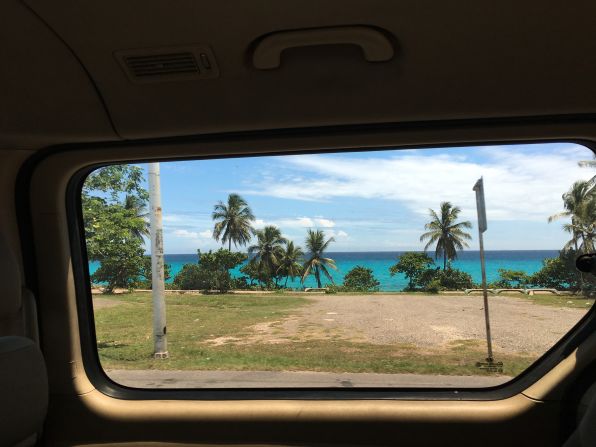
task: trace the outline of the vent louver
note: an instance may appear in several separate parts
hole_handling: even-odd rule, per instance
[[[171,54],[140,56],[132,56],[124,58],[129,69],[135,77],[141,77],[156,76],[180,73],[195,73],[200,71],[196,61],[192,53],[177,53]]]
[[[136,50],[117,51],[115,55],[124,69],[130,80],[137,83],[152,82],[160,82],[203,79],[208,78],[214,78],[219,76],[219,71],[213,54],[210,48],[204,44],[199,46],[173,47]]]

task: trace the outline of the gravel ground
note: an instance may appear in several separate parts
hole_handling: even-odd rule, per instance
[[[269,334],[277,339],[288,337],[313,338],[328,338],[337,337],[379,344],[405,343],[421,347],[440,347],[466,340],[485,340],[484,308],[482,297],[476,296],[373,295],[369,296],[343,295],[322,295],[309,297],[313,305],[303,307],[294,316],[271,325],[275,330]],[[510,353],[542,354],[564,335],[586,314],[587,310],[537,305],[526,299],[501,296],[489,298],[494,350]]]

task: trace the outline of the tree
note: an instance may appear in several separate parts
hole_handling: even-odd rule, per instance
[[[123,164],[121,165],[113,165],[100,168],[92,172],[85,181],[82,190],[83,200],[90,197],[91,194],[99,192],[103,193],[111,203],[117,202],[122,194],[127,194],[136,196],[145,203],[149,198],[148,193],[142,185],[144,178],[143,169],[137,166]]]
[[[330,243],[335,241],[333,237],[331,237],[325,241],[325,235],[323,230],[313,230],[309,229],[307,233],[305,244],[307,248],[309,257],[305,262],[302,277],[302,284],[309,274],[313,274],[317,282],[318,289],[322,287],[321,278],[321,272],[333,283],[333,279],[327,268],[331,268],[337,270],[334,260],[323,256]]]
[[[437,269],[429,269],[423,272],[419,279],[419,284],[425,291],[437,292],[440,290],[459,290],[473,288],[475,287],[473,280],[470,274],[448,266],[445,270]]]
[[[146,229],[146,219],[138,214],[148,199],[148,194],[143,185],[143,171],[139,166],[125,165],[114,165],[98,169],[89,175],[82,188],[82,205],[88,256],[91,261],[100,261],[100,266],[92,277],[92,281],[105,284],[104,293],[111,293],[116,287],[129,289],[138,285],[142,275],[143,257],[143,240],[140,236]],[[135,197],[128,200],[129,204],[134,200],[136,207],[126,206],[126,196]]]
[[[360,266],[356,266],[347,273],[344,278],[344,288],[349,291],[366,292],[379,291],[380,282],[375,278],[371,269]]]
[[[409,281],[407,289],[410,290],[415,290],[419,285],[419,281],[422,274],[432,266],[434,265],[434,261],[426,253],[414,252],[407,252],[400,256],[396,264],[390,267],[390,274],[393,276],[399,273],[403,273]]]
[[[257,237],[257,243],[248,249],[250,255],[256,263],[259,274],[266,279],[268,286],[275,279],[277,284],[278,271],[283,255],[283,246],[287,241],[282,235],[280,229],[274,226],[267,226],[262,229],[254,232]]]
[[[444,202],[440,204],[440,211],[438,215],[432,208],[429,211],[432,220],[424,226],[427,232],[421,235],[420,241],[429,240],[424,248],[425,252],[431,245],[436,244],[435,253],[435,260],[443,256],[443,269],[445,270],[447,266],[447,261],[457,259],[457,251],[468,247],[466,240],[472,240],[471,236],[462,229],[472,229],[472,225],[469,221],[457,222],[458,217],[461,210],[458,206],[454,206],[449,202]]]
[[[143,259],[141,271],[141,275],[143,279],[141,280],[140,287],[147,289],[152,289],[152,267],[151,256],[144,256]],[[171,278],[171,268],[170,264],[164,264],[164,280],[167,281]]]
[[[248,244],[254,232],[252,225],[254,220],[254,216],[246,201],[239,194],[229,194],[227,204],[220,201],[215,205],[212,218],[215,222],[213,236],[216,241],[221,240],[222,244],[228,243],[228,250],[231,250],[231,244],[234,243],[235,247],[242,246]]]
[[[253,258],[240,269],[241,273],[247,276],[250,281],[251,287],[257,281],[261,286],[267,283],[267,279],[259,270],[259,266],[258,261],[254,258]]]
[[[184,290],[202,290],[207,291],[216,290],[223,294],[232,288],[233,281],[230,271],[246,260],[247,256],[243,253],[233,252],[222,248],[214,252],[210,250],[209,252],[200,254],[198,264],[186,264],[173,281],[175,287]]]
[[[571,240],[565,245],[564,250],[574,249],[578,254],[590,252],[594,250],[594,239],[596,231],[596,187],[592,181],[585,181],[581,180],[575,182],[567,192],[562,195],[564,211],[551,216],[547,219],[549,223],[561,218],[569,217],[571,221],[569,224],[564,224],[562,227],[572,235]]]
[[[522,287],[527,285],[530,279],[530,278],[524,271],[518,270],[498,269],[499,275],[499,279],[490,285],[491,287],[502,288],[517,288]]]
[[[566,252],[562,251],[559,257],[555,258],[548,258],[543,260],[543,265],[541,269],[530,277],[529,282],[534,286],[564,290],[570,289],[575,291],[581,289],[581,285],[578,277],[575,272],[575,268],[569,264],[574,263],[575,254],[571,252]]]
[[[88,205],[86,216],[87,238],[87,250],[90,260],[100,262],[100,266],[91,277],[92,282],[104,284],[104,293],[113,293],[115,288],[131,289],[138,286],[142,276],[143,258],[144,252],[142,244],[134,234],[141,229],[144,223],[140,220],[129,210],[118,204],[109,205],[101,202],[91,201]]]
[[[145,222],[145,224],[142,229],[134,232],[134,234],[138,239],[143,240],[143,237],[150,237],[150,230],[148,217],[148,213],[146,209],[146,201],[139,197],[128,193],[125,197],[123,205],[125,209],[129,210],[134,213],[135,217]]]
[[[281,256],[277,270],[277,274],[281,276],[285,276],[286,280],[283,287],[287,287],[287,283],[289,278],[293,279],[301,275],[302,269],[301,261],[304,254],[301,248],[295,246],[293,241],[287,241]]]

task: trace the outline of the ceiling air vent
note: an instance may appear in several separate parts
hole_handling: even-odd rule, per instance
[[[219,71],[213,53],[207,45],[195,45],[197,46],[173,47],[118,51],[115,55],[131,81],[136,83],[155,82],[166,82],[215,78],[219,76]]]

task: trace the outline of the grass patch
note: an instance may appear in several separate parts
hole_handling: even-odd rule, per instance
[[[257,325],[268,330],[272,340],[279,336],[274,325],[310,302],[304,296],[278,295],[207,295],[167,294],[168,341],[170,356],[168,360],[153,360],[151,297],[150,293],[134,293],[100,298],[116,302],[117,306],[100,308],[95,313],[98,348],[102,366],[107,369],[234,370],[269,370],[347,372],[483,375],[490,374],[476,368],[475,363],[485,358],[484,345],[479,340],[460,340],[443,349],[422,349],[406,344],[381,345],[365,343],[336,338],[324,340],[308,339],[293,336],[271,343],[246,341],[258,333],[252,326]],[[504,374],[516,376],[536,359],[531,356],[498,355],[498,360],[505,362]],[[215,345],[214,340],[222,342]]]
[[[531,296],[519,294],[509,294],[503,293],[498,296],[505,296],[515,298],[521,298],[533,302],[534,304],[554,307],[558,307],[582,309],[588,309],[593,306],[595,299],[593,298],[588,298],[580,296],[567,295],[539,294]]]

